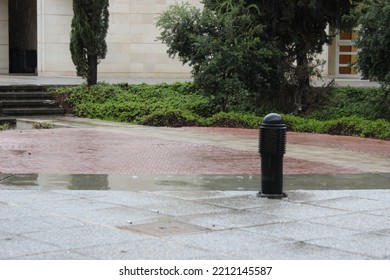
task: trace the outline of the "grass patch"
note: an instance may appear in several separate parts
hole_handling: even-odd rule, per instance
[[[55,127],[53,123],[45,122],[35,122],[32,124],[32,128],[35,129],[51,129]]]
[[[0,131],[2,131],[10,129],[10,124],[8,123],[2,123],[4,124],[0,124]]]

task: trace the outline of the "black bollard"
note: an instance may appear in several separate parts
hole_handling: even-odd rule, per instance
[[[264,117],[263,121],[260,127],[259,144],[259,152],[261,156],[261,175],[262,187],[259,196],[269,198],[282,198],[288,196],[283,191],[283,158],[286,151],[286,126],[281,116],[275,113],[271,113]]]

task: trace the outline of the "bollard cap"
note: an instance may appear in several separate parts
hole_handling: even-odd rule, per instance
[[[266,115],[263,120],[262,124],[265,125],[280,126],[284,126],[285,124],[284,120],[283,119],[279,114],[273,113],[269,113],[271,114]]]
[[[263,121],[260,127],[259,134],[259,150],[260,154],[265,155],[281,155],[285,154],[286,150],[286,132],[287,128],[281,116],[275,113],[271,113],[264,117]]]

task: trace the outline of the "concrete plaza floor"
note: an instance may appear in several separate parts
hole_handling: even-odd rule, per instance
[[[20,118],[18,130],[0,131],[0,259],[33,260],[83,260],[118,259],[208,260],[255,259],[290,260],[390,260],[390,142],[346,137],[288,133],[285,161],[284,189],[288,196],[282,199],[259,198],[260,178],[257,131],[189,128],[156,128],[68,117],[45,117],[41,118]],[[25,84],[77,84],[83,82],[77,78],[25,77],[1,75],[0,85]],[[56,129],[42,130],[25,129],[33,122],[49,122],[55,124]]]
[[[71,190],[15,190],[3,188],[0,192],[0,237],[0,259],[71,259],[75,260],[102,259],[189,259],[247,259],[342,260],[390,259],[390,195],[388,190],[363,190],[321,191],[300,190],[288,192],[288,198],[281,200],[258,198],[254,191],[93,191]]]
[[[9,86],[12,85],[76,85],[80,84],[85,81],[79,77],[71,76],[43,76],[16,74],[0,74],[0,86],[5,85]],[[136,77],[125,77],[127,76],[120,77],[106,76],[100,77],[99,75],[98,80],[100,82],[117,83],[121,83],[125,82],[138,84],[139,83],[160,83],[164,82],[169,83],[179,81],[188,81],[192,79],[183,78],[179,79],[175,78],[150,78],[146,77],[142,78]],[[335,86],[348,86],[371,87],[379,87],[378,83],[366,80],[354,79],[335,79]],[[328,84],[331,80],[326,79],[322,80],[314,80],[312,85],[320,86]]]

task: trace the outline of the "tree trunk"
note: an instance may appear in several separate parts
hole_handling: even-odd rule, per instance
[[[384,100],[385,105],[388,111],[389,114],[390,112],[390,105],[389,98],[388,98],[390,95],[390,90],[385,88],[383,88],[384,94],[383,98]]]
[[[97,67],[98,63],[97,62],[97,55],[88,55],[88,67],[87,80],[88,86],[94,85],[97,84]]]
[[[297,69],[296,73],[298,88],[295,95],[295,107],[296,105],[295,113],[298,114],[304,111],[304,108],[306,104],[307,95],[308,95],[310,87],[310,71],[308,62],[307,55],[306,53],[301,53],[297,55]]]

